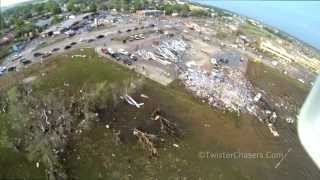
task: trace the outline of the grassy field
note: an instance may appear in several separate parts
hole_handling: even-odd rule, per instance
[[[9,56],[11,46],[12,44],[11,43],[6,45],[1,45],[0,48],[0,59],[1,59],[7,56],[8,54]]]
[[[245,24],[241,26],[240,25],[239,32],[240,30],[241,34],[248,35],[254,35],[259,37],[263,37],[274,38],[275,36],[275,35],[268,31],[264,29],[262,29],[256,26],[249,23],[247,23]]]
[[[1,154],[0,167],[6,167],[0,171],[0,179],[45,179],[57,176],[47,175],[46,170],[54,169],[65,176],[61,178],[76,179],[224,179],[228,180],[255,179],[307,179],[320,177],[317,170],[297,144],[285,144],[282,139],[275,139],[262,124],[253,117],[243,114],[239,117],[231,113],[213,109],[190,94],[178,81],[166,87],[143,77],[107,59],[100,57],[91,49],[84,49],[70,52],[66,54],[51,57],[49,61],[42,64],[37,64],[16,74],[10,74],[0,79],[2,85],[0,105],[8,104],[7,111],[0,114],[0,150]],[[241,152],[285,152],[289,145],[294,147],[295,152],[300,156],[292,154],[281,165],[279,170],[273,167],[280,159],[252,158],[216,158],[214,154]],[[41,113],[36,112],[43,107],[53,109],[48,120],[53,124],[58,121],[61,113],[65,112],[65,127],[57,125],[56,129],[63,127],[66,132],[70,120],[71,130],[66,133],[68,139],[63,143],[51,139],[60,139],[58,135],[51,128],[46,134],[39,130],[38,124],[43,122]],[[132,133],[134,128],[160,136],[163,140],[155,145],[159,153],[159,157],[151,157],[148,151],[139,144],[136,137]],[[158,122],[150,119],[152,112],[158,107],[161,111],[163,116],[177,125],[183,133],[181,137],[174,137],[161,134],[159,129]],[[128,93],[136,100],[145,104],[139,109],[129,105],[120,100],[118,96]],[[63,150],[56,156],[52,152],[58,143]],[[71,58],[75,54],[86,54],[86,58]],[[30,83],[21,83],[21,80],[32,79]],[[259,81],[260,76],[255,73],[252,77]],[[149,98],[142,98],[141,94],[146,94]],[[36,169],[36,162],[40,162],[40,166]]]
[[[261,63],[257,63],[250,61],[248,65],[247,72],[247,77],[255,87],[262,89],[268,94],[272,95],[274,97],[280,97],[282,98],[287,97],[291,103],[300,106],[302,106],[303,103],[310,90],[310,88],[300,82],[285,75],[277,70],[267,66]]]

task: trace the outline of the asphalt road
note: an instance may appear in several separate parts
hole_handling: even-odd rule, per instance
[[[92,31],[83,31],[71,37],[66,37],[62,40],[48,45],[42,48],[36,49],[40,43],[45,42],[54,41],[54,38],[60,38],[66,35],[58,35],[57,37],[43,38],[40,37],[29,42],[25,48],[21,51],[22,58],[31,59],[33,63],[41,61],[41,57],[34,57],[33,53],[38,52],[42,53],[49,52],[57,47],[61,50],[53,53],[62,53],[71,49],[82,47],[84,46],[93,48],[106,45],[111,43],[111,38],[117,35],[119,30],[124,33],[128,29],[134,29],[135,27],[139,27],[143,25],[147,26],[153,23],[158,25],[158,28],[165,28],[168,24],[173,22],[165,21],[160,21],[153,18],[149,18],[145,20],[138,20],[137,17],[130,17],[132,18],[116,24],[112,27],[104,29]],[[7,57],[4,61],[1,66],[11,67],[14,66],[19,70],[23,66],[18,60],[13,62],[11,57]],[[71,48],[67,50],[63,48],[73,42],[77,42],[78,43]],[[90,43],[85,41],[81,42],[80,40],[86,40],[88,39],[94,39],[96,40]],[[99,39],[95,38],[99,35],[103,35],[106,37]],[[137,33],[144,31],[145,30],[137,30]]]

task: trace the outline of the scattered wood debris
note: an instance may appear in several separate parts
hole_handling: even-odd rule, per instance
[[[178,128],[176,124],[170,121],[162,115],[161,116],[161,112],[159,108],[155,109],[151,116],[151,119],[156,121],[160,121],[160,129],[163,134],[166,134],[175,137],[180,137],[182,133],[181,129]]]
[[[154,143],[151,141],[154,140],[157,138],[156,135],[151,134],[144,132],[141,131],[136,128],[133,131],[133,136],[134,134],[137,138],[138,136],[138,141],[142,146],[145,150],[149,151],[151,156],[157,157],[158,156],[158,152],[156,148],[155,147]]]

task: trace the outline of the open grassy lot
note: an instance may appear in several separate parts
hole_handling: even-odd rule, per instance
[[[0,115],[0,126],[1,130],[0,143],[0,167],[6,167],[5,171],[0,170],[0,179],[134,179],[224,179],[228,180],[255,179],[316,179],[320,177],[319,173],[298,144],[286,144],[283,139],[275,139],[262,124],[258,123],[256,119],[245,114],[238,117],[234,114],[212,109],[186,91],[180,83],[176,82],[166,87],[143,77],[107,59],[100,57],[91,49],[84,49],[72,51],[66,54],[51,57],[48,61],[42,64],[35,64],[21,72],[9,75],[0,79],[1,89],[0,109],[6,109]],[[142,146],[133,134],[134,128],[160,137],[160,141],[154,144],[158,152],[158,156],[151,156],[147,149]],[[272,152],[277,153],[286,152],[287,148],[293,146],[294,150],[281,165],[278,169],[273,168],[280,158],[247,158],[237,156],[236,152],[245,153],[263,153]],[[160,109],[162,115],[177,126],[182,131],[178,137],[162,133],[159,122],[150,118],[155,109]],[[122,101],[119,96],[129,93],[133,98],[145,104],[139,109]],[[80,54],[88,57],[71,57]],[[149,97],[143,99],[141,93]],[[35,166],[39,161],[39,169]]]
[[[270,32],[265,29],[259,28],[259,27],[249,23],[247,23],[245,24],[241,26],[240,26],[239,30],[242,34],[247,35],[254,35],[260,37],[264,37],[273,38],[277,37],[272,33]]]
[[[4,58],[5,57],[10,53],[10,49],[12,44],[9,44],[5,45],[0,45],[0,59]]]
[[[250,61],[248,64],[247,73],[247,77],[255,87],[259,88],[263,90],[268,94],[274,97],[279,98],[285,98],[289,102],[298,106],[301,107],[304,101],[310,90],[310,88],[300,82],[285,75],[277,70],[267,66],[263,64]]]

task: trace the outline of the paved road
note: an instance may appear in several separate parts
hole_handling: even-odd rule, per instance
[[[93,31],[88,32],[84,31],[72,37],[63,39],[63,40],[53,43],[45,47],[35,50],[40,43],[43,42],[49,41],[49,39],[39,38],[36,39],[27,44],[27,45],[21,53],[22,57],[28,59],[32,60],[34,62],[38,62],[42,59],[40,57],[36,58],[32,55],[36,52],[42,52],[40,53],[48,52],[55,48],[61,48],[57,53],[61,53],[67,51],[63,48],[73,42],[77,42],[78,44],[69,49],[85,46],[94,48],[99,46],[103,46],[111,43],[111,37],[118,34],[119,29],[120,30],[125,33],[126,29],[132,29],[135,27],[139,27],[143,25],[146,26],[155,23],[159,25],[158,28],[165,28],[166,24],[170,24],[169,21],[161,21],[151,18],[141,21],[141,22],[137,20],[137,17],[132,17],[130,21],[121,22],[110,28]],[[15,62],[11,62],[11,57],[6,58],[2,65],[8,67],[15,66],[19,69],[24,66],[17,61]],[[88,39],[94,39],[96,40],[90,43],[84,42],[80,42],[80,40],[86,40]],[[95,38],[99,35],[105,35],[105,38],[97,39]],[[56,39],[66,35],[59,35]],[[136,32],[144,31],[145,30],[140,30]],[[53,41],[55,39],[50,39]]]

